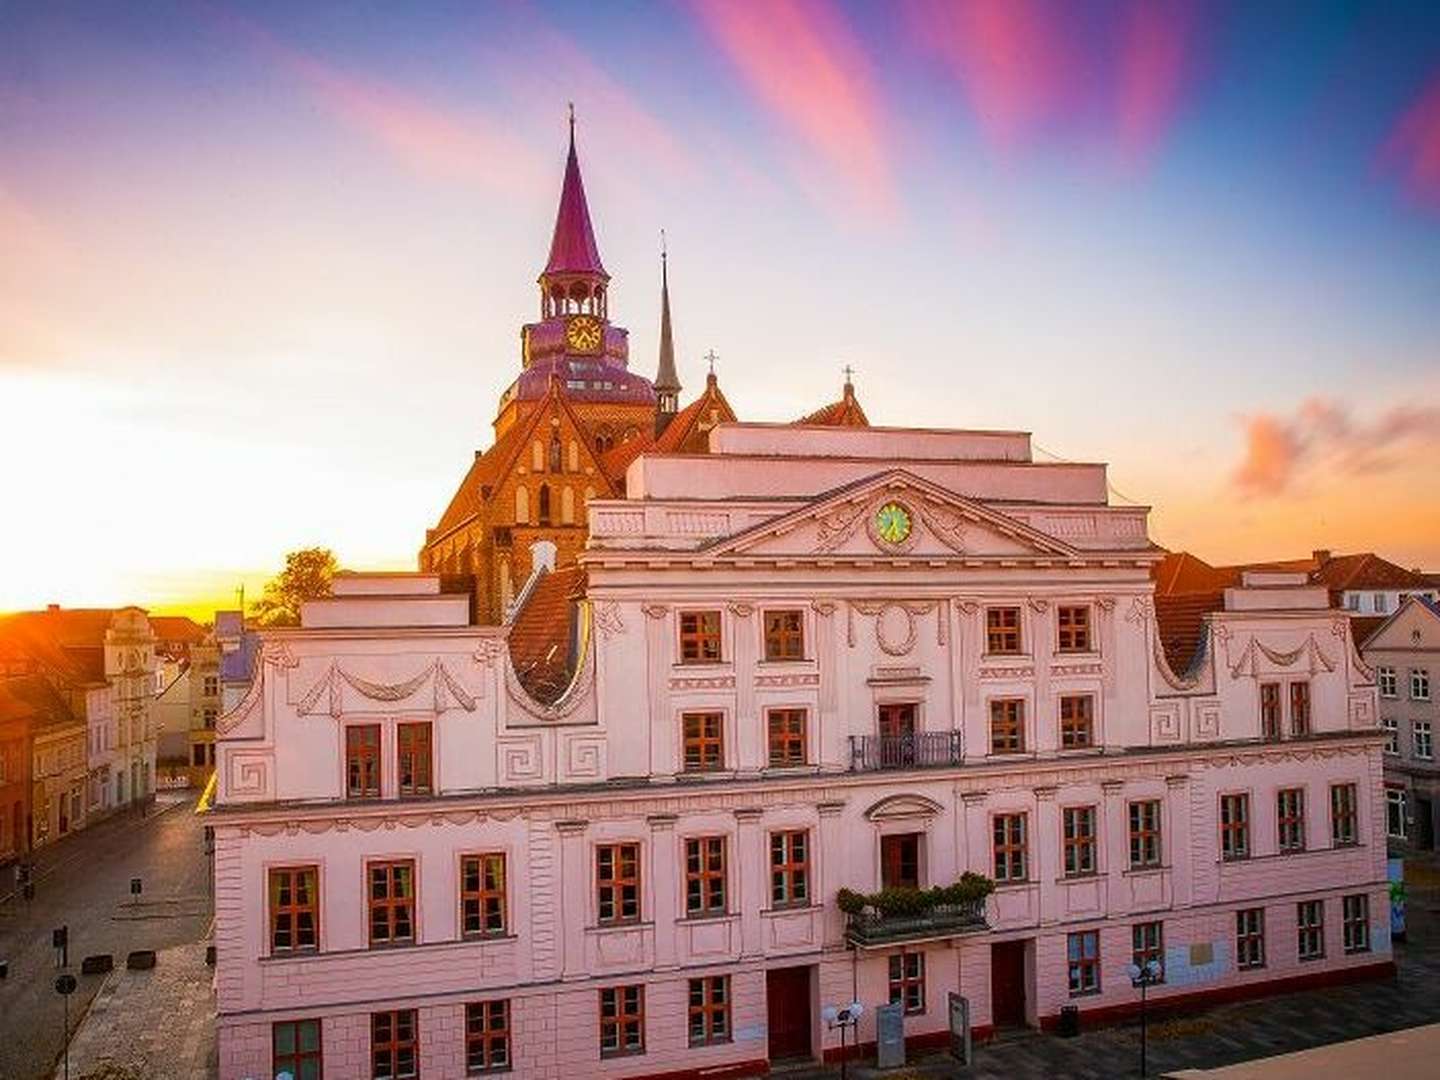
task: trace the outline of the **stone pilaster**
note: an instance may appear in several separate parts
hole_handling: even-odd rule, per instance
[[[677,818],[676,814],[658,814],[647,817],[650,833],[649,856],[651,909],[648,914],[655,927],[655,964],[657,970],[671,970],[678,966],[676,952],[676,922],[679,917],[677,906],[678,889],[676,880],[678,856],[674,845],[674,828]]]
[[[1176,774],[1166,777],[1167,794],[1164,815],[1166,830],[1162,837],[1162,863],[1171,867],[1172,904],[1177,907],[1187,907],[1192,903],[1193,883],[1192,819],[1193,809],[1190,804],[1190,777],[1186,774]]]
[[[1031,835],[1027,838],[1033,864],[1030,877],[1039,885],[1039,905],[1041,925],[1052,924],[1057,921],[1058,888],[1056,882],[1062,871],[1058,858],[1060,833],[1059,813],[1055,798],[1057,790],[1054,786],[1034,787],[1035,812]]]
[[[1105,903],[1107,914],[1118,915],[1129,909],[1129,893],[1124,875],[1129,866],[1127,807],[1124,795],[1124,781],[1110,780],[1101,784],[1104,801],[1099,813],[1104,846],[1102,871],[1107,879]]]
[[[562,980],[586,978],[586,967],[584,930],[589,921],[586,905],[589,894],[587,868],[586,833],[589,822],[582,820],[567,820],[554,823],[560,838],[559,871],[555,885],[564,919],[560,947]]]
[[[767,851],[766,839],[760,824],[763,812],[760,808],[742,808],[734,811],[737,826],[735,887],[741,916],[741,959],[758,958],[763,952],[761,909],[769,907],[766,885],[768,880]],[[736,905],[732,902],[729,910],[736,911]]]

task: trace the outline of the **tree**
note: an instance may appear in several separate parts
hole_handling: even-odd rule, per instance
[[[261,626],[298,626],[302,601],[330,595],[332,578],[340,568],[331,549],[317,547],[293,551],[287,554],[284,569],[265,585],[263,597],[252,605],[251,612]]]

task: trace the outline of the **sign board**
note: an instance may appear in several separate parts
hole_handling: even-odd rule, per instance
[[[948,1012],[951,1055],[962,1065],[969,1065],[971,1061],[971,1050],[970,1007],[967,998],[951,990],[948,994]]]
[[[877,1067],[882,1069],[899,1067],[905,1065],[904,1009],[902,1004],[897,1002],[876,1007],[877,1045]]]

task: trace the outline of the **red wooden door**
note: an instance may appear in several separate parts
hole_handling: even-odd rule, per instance
[[[883,704],[879,706],[878,726],[880,735],[890,737],[913,736],[915,732],[915,706],[912,702],[898,704]]]
[[[909,833],[881,837],[881,887],[919,887],[918,861],[919,857],[919,834]]]
[[[996,1027],[1020,1027],[1026,1024],[1025,953],[1026,942],[1022,940],[992,944],[991,973],[992,1013]]]
[[[770,1061],[791,1058],[808,1058],[812,1056],[810,999],[810,967],[805,967],[770,969],[766,974],[768,1047]]]

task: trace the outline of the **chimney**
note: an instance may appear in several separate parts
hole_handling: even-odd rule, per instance
[[[60,611],[60,605],[57,603],[51,603],[47,605],[47,612],[54,613]]]
[[[1329,549],[1316,549],[1312,551],[1312,559],[1318,566],[1322,566],[1329,562],[1332,554]]]

